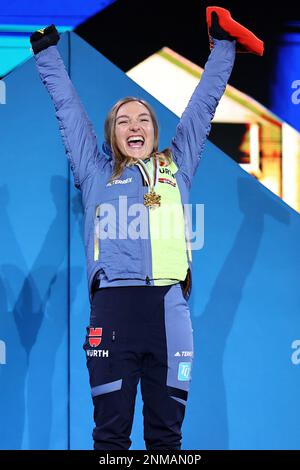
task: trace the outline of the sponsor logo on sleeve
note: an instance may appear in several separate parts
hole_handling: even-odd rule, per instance
[[[191,363],[189,362],[180,362],[178,368],[178,380],[181,381],[189,381],[191,377]]]

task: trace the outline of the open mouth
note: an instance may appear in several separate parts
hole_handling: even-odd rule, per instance
[[[142,148],[145,142],[145,140],[142,136],[138,135],[139,136],[132,136],[127,139],[127,145],[131,148]]]

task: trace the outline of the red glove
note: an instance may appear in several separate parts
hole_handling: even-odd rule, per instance
[[[228,34],[232,38],[236,40],[236,52],[253,53],[262,56],[264,51],[264,43],[258,38],[249,30],[234,20],[233,20],[229,11],[223,8],[219,7],[207,7],[206,12],[206,17],[208,29],[209,36],[213,36],[210,31],[212,26],[212,12],[215,12],[218,16],[218,21],[220,28]],[[210,50],[214,46],[210,40]]]

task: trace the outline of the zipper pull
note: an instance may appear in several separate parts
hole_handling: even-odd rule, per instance
[[[149,276],[146,276],[146,284],[149,285],[150,285],[150,280]]]

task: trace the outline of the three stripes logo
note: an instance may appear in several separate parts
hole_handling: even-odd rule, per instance
[[[104,330],[100,327],[96,327],[98,328],[89,328],[89,345],[94,348],[99,346],[101,342],[102,338],[102,330]]]

